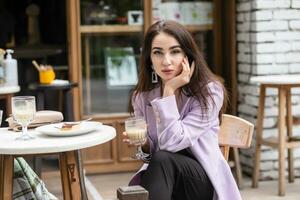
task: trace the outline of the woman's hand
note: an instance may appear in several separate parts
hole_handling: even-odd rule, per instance
[[[137,146],[133,144],[128,137],[126,132],[125,131],[121,134],[123,134],[123,141],[122,139],[123,142],[129,144],[127,145],[132,147],[133,146]]]
[[[131,147],[135,146],[139,146],[137,145],[136,145],[130,141],[130,139],[128,137],[126,132],[124,132],[122,133],[124,137],[122,141],[124,141],[122,142],[129,144],[127,145]],[[150,151],[150,147],[148,139],[148,137],[144,143],[143,143],[141,147],[143,152],[145,153],[149,153]]]
[[[182,71],[180,74],[173,78],[165,82],[163,97],[174,95],[175,91],[179,88],[189,83],[195,67],[195,64],[193,60],[191,67],[189,64],[187,57],[185,57],[182,62]]]

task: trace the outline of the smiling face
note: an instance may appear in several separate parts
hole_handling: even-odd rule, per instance
[[[181,64],[185,56],[185,54],[177,40],[172,36],[162,32],[157,35],[154,38],[152,42],[151,51],[151,59],[154,70],[161,79],[164,84],[166,82],[165,81],[169,80],[181,73],[182,69],[182,64]]]

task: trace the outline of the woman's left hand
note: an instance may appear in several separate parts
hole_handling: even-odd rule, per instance
[[[182,62],[182,71],[180,74],[173,78],[167,81],[166,81],[164,89],[163,97],[174,95],[175,91],[179,88],[189,83],[195,67],[195,62],[193,61],[190,67],[187,57],[185,57]]]

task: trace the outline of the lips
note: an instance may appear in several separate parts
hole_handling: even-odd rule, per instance
[[[169,69],[166,69],[162,70],[163,73],[167,75],[168,75],[172,74],[174,70]]]

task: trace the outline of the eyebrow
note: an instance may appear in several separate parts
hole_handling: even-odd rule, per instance
[[[181,48],[181,46],[179,45],[174,45],[176,46],[171,46],[169,49],[171,50],[177,48]],[[159,47],[153,47],[152,50],[156,50],[155,49],[159,50],[163,50],[163,48]]]

